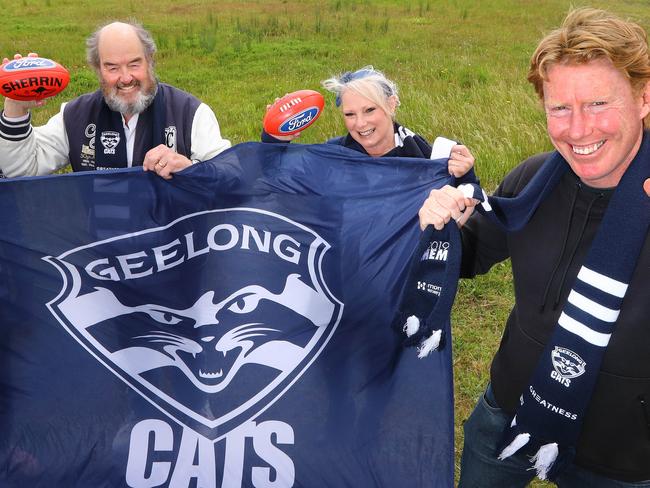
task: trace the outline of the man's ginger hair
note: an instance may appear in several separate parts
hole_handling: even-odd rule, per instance
[[[602,59],[609,60],[630,82],[635,94],[640,93],[650,79],[650,61],[647,35],[643,28],[636,23],[622,19],[606,11],[592,8],[579,8],[569,12],[561,27],[551,32],[542,39],[532,56],[527,79],[534,87],[541,100],[544,96],[543,83],[547,78],[548,71],[554,64],[583,64]]]

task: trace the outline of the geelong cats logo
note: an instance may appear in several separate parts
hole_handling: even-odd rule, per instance
[[[103,131],[100,136],[100,140],[105,149],[104,150],[104,154],[115,154],[115,149],[120,141],[120,136],[119,132],[111,131]]]
[[[254,418],[282,396],[315,361],[336,330],[343,306],[328,290],[323,268],[330,245],[312,230],[277,214],[248,207],[202,212],[182,217],[163,227],[148,229],[89,244],[46,259],[59,270],[63,282],[60,294],[47,306],[57,319],[95,358],[168,416],[215,441],[243,422]]]
[[[570,387],[572,379],[581,376],[586,370],[586,363],[578,354],[571,350],[560,346],[555,346],[551,353],[551,357],[553,369],[550,374],[551,377],[566,387]]]

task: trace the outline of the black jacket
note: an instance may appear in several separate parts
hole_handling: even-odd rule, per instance
[[[531,220],[522,230],[508,235],[500,231],[476,211],[462,230],[463,248],[462,277],[468,277],[487,272],[493,264],[511,257],[514,285],[515,303],[508,319],[500,345],[491,365],[491,382],[498,405],[513,415],[520,395],[528,383],[540,355],[556,324],[571,287],[598,228],[613,191],[594,189],[583,184],[570,170],[536,211]],[[603,363],[577,446],[576,464],[609,478],[630,482],[650,480],[650,236],[645,243],[623,303],[621,312],[603,359]],[[541,154],[524,161],[507,176],[497,190],[497,195],[512,196],[520,192],[549,154]],[[612,249],[613,253],[625,250]]]

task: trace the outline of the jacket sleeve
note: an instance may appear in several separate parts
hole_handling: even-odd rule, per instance
[[[461,268],[461,277],[468,278],[488,272],[492,266],[511,257],[508,245],[508,234],[502,230],[485,216],[475,211],[461,230],[462,247],[463,253]],[[519,194],[551,153],[542,153],[527,159],[512,170],[504,179],[498,187],[494,194],[503,197],[513,197]]]
[[[221,136],[219,124],[215,115],[211,108],[202,102],[197,109],[193,118],[191,140],[191,152],[190,159],[195,162],[209,160],[225,150],[231,147],[231,142]]]
[[[471,278],[477,275],[487,273],[492,266],[508,258],[509,253],[506,233],[500,229],[485,216],[475,211],[463,227],[461,231],[462,251],[461,278]]]
[[[0,114],[0,169],[3,175],[7,177],[45,175],[50,174],[69,164],[69,145],[65,129],[63,114],[65,104],[62,104],[59,112],[55,115],[43,126],[33,127],[31,123],[31,113],[24,119],[11,119],[5,118],[4,114]]]

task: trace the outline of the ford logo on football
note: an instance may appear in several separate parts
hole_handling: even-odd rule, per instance
[[[50,60],[42,58],[22,58],[11,61],[3,67],[5,71],[14,71],[31,69],[36,68],[50,68],[55,67],[55,63]]]
[[[319,112],[318,107],[311,107],[299,113],[293,117],[284,122],[279,128],[279,132],[284,133],[292,132],[306,127],[312,123],[315,119]]]

